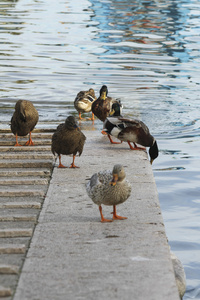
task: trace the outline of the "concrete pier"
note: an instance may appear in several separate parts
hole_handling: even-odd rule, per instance
[[[179,300],[173,269],[156,187],[151,166],[145,151],[131,151],[126,143],[111,145],[107,137],[101,135],[100,131],[83,131],[87,138],[81,158],[77,157],[75,162],[81,169],[62,169],[54,168],[51,181],[45,199],[22,270],[13,300],[26,300],[45,299],[52,300],[91,299],[156,300]],[[118,206],[117,211],[119,215],[126,216],[128,220],[114,221],[110,223],[101,223],[98,208],[87,195],[85,188],[85,183],[95,172],[106,169],[111,169],[115,163],[120,163],[125,167],[126,175],[132,186],[132,193],[130,197],[125,203]],[[105,218],[111,218],[112,207],[102,206]],[[62,163],[67,166],[71,165],[72,157],[62,155]],[[38,202],[35,197],[34,202]]]

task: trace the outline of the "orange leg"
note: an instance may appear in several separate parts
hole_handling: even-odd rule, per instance
[[[112,144],[121,144],[122,142],[123,141],[119,142],[114,142],[109,134],[107,134],[107,135],[109,139]]]
[[[63,164],[62,166],[61,159],[61,155],[59,155],[59,164],[58,168],[66,168]]]
[[[105,222],[111,222],[114,220],[109,219],[105,219],[102,212],[102,208],[100,204],[99,209],[101,217],[101,221],[102,223]]]
[[[95,120],[93,111],[92,114],[92,118],[88,118],[88,120],[90,120],[94,121]]]
[[[103,130],[101,132],[103,135],[107,135],[107,133]]]
[[[81,112],[79,112],[79,120],[80,120],[84,119],[81,117]]]
[[[15,146],[21,146],[18,142],[18,135],[16,133],[16,142]]]
[[[24,144],[27,146],[33,146],[34,144],[31,137],[31,131],[29,134],[29,140]]]
[[[73,161],[70,167],[71,168],[80,168],[74,164],[75,159],[75,155],[73,155]]]
[[[132,147],[132,144],[131,146],[130,141],[127,141],[127,143],[128,143],[131,150],[146,150],[146,148],[142,147],[138,147],[134,142],[134,147]]]
[[[117,215],[116,212],[116,207],[117,206],[113,205],[113,219],[116,220],[120,220],[127,219],[127,217],[122,217]]]

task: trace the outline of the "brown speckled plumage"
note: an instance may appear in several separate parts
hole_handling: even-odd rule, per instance
[[[86,138],[85,136],[80,130],[77,125],[74,116],[70,116],[66,119],[65,123],[59,125],[56,130],[52,137],[52,144],[51,148],[52,152],[54,155],[57,153],[59,157],[60,161],[59,167],[64,167],[61,163],[61,154],[68,155],[73,154],[73,162],[71,166],[72,167],[76,167],[74,164],[74,160],[77,153],[79,153],[79,157],[82,153],[83,149]]]
[[[131,193],[131,186],[129,182],[126,178],[125,172],[123,166],[119,164],[114,166],[113,170],[107,170],[96,173],[92,176],[90,180],[86,185],[86,190],[89,196],[95,204],[98,204],[102,219],[101,220],[102,222],[111,220],[105,220],[102,214],[101,204],[108,205],[112,205],[114,208],[113,219],[124,219],[124,218],[116,215],[116,210],[115,206],[124,202],[127,200]]]
[[[95,93],[93,89],[92,88],[87,91],[80,91],[77,95],[74,101],[74,106],[78,112],[79,114],[79,119],[82,119],[81,114],[82,113],[86,113],[91,111],[92,105],[92,104],[96,99]],[[94,116],[93,114],[91,119],[94,120]]]
[[[11,119],[11,129],[12,133],[16,136],[16,145],[17,143],[17,136],[25,136],[29,133],[31,136],[31,133],[36,125],[38,121],[39,117],[38,113],[32,102],[31,102],[27,100],[18,100],[15,106],[15,111]],[[29,142],[31,141],[31,144],[33,144],[30,135]],[[28,141],[26,145],[29,145]]]

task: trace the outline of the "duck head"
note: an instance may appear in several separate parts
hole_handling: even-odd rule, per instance
[[[150,147],[149,152],[150,160],[151,164],[152,164],[154,160],[158,157],[159,153],[159,152],[156,140],[154,140],[154,142],[152,146]]]
[[[116,164],[113,168],[113,169],[112,173],[113,177],[110,183],[113,186],[115,186],[117,182],[119,182],[123,181],[126,176],[125,173],[123,166],[119,164]]]
[[[107,86],[105,85],[103,85],[100,90],[100,99],[105,100],[107,96],[108,92]]]
[[[90,88],[89,91],[89,96],[92,96],[94,98],[93,101],[95,98],[95,93],[94,89]]]
[[[119,100],[118,102],[114,103],[113,103],[110,114],[108,115],[113,116],[121,116],[122,114],[122,110],[123,106]]]
[[[69,116],[69,118],[68,116],[65,122],[65,126],[69,129],[72,130],[73,129],[77,129],[78,127],[78,126],[74,117],[73,116]]]

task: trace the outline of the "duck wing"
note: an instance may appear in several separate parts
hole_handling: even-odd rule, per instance
[[[129,127],[131,127],[137,129],[141,129],[147,134],[149,134],[149,129],[142,121],[135,119],[127,119],[129,118],[118,117],[118,126],[122,126],[122,123],[124,128]]]
[[[126,141],[133,142],[137,143],[146,147],[149,146],[151,146],[153,142],[153,137],[150,133],[148,128],[142,121],[135,119],[128,119],[119,117],[119,121],[121,122],[118,126],[124,127],[121,131],[118,136],[119,139]]]
[[[98,197],[102,197],[102,194],[104,190],[104,188],[112,179],[112,171],[108,170],[104,170],[106,171],[101,171],[97,173],[93,174],[86,186],[86,189],[89,196],[94,200],[94,198]]]

